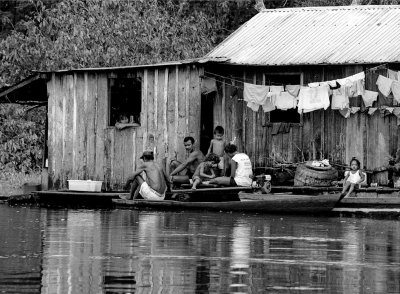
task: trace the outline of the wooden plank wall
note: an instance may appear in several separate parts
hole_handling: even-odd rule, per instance
[[[53,74],[51,79],[48,83],[49,101],[49,189],[67,188],[67,180],[72,179],[88,180],[104,180],[104,188],[111,190],[121,189],[127,178],[137,166],[140,157],[144,149],[155,151],[156,159],[160,164],[168,164],[171,158],[184,159],[185,153],[183,142],[183,138],[188,135],[193,136],[197,142],[200,137],[200,108],[201,104],[199,68],[193,65],[179,65],[166,67],[153,67],[142,69],[126,71],[76,72],[60,74]],[[109,104],[109,92],[108,81],[109,77],[139,77],[142,81],[142,101],[141,126],[118,130],[112,126],[108,126]]]
[[[249,109],[243,99],[243,90],[244,86],[243,81],[260,85],[266,84],[265,75],[270,72],[263,70],[258,70],[254,68],[226,67],[208,69],[215,75],[205,73],[207,77],[214,77],[220,86],[217,94],[217,98],[214,103],[214,122],[215,126],[221,123],[225,130],[225,141],[231,141],[234,137],[239,151],[247,153],[251,159],[254,167],[259,168],[268,166],[276,159],[293,162],[296,162],[301,156],[299,149],[301,145],[300,134],[300,127],[296,125],[291,126],[289,133],[273,135],[271,134],[272,128],[269,118],[269,113],[264,113],[261,107],[256,113]],[[223,122],[220,117],[225,117]]]
[[[255,167],[270,166],[276,160],[283,159],[290,162],[299,162],[305,160],[326,159],[339,164],[348,164],[352,157],[357,157],[360,161],[362,167],[370,170],[388,163],[389,156],[395,156],[396,151],[400,146],[397,119],[394,115],[384,116],[377,111],[373,116],[367,114],[361,97],[350,99],[350,106],[361,107],[362,112],[351,115],[347,120],[336,110],[320,110],[302,115],[302,123],[291,127],[290,133],[284,134],[272,135],[268,113],[264,114],[262,110],[254,112],[247,108],[243,100],[243,81],[256,84],[265,84],[265,74],[292,72],[301,72],[304,85],[312,82],[325,81],[342,78],[363,71],[363,66],[330,66],[286,67],[258,68],[219,65],[204,69],[214,74],[220,85],[214,107],[214,118],[221,118],[224,111],[225,119],[222,123],[226,131],[226,141],[236,137],[239,150],[246,152],[254,162]],[[376,81],[379,74],[386,75],[386,69],[366,73],[366,89],[377,91]],[[391,96],[386,100],[380,93],[378,100],[373,106],[378,107],[382,105],[395,106]],[[373,176],[370,180],[383,184],[387,184],[387,173],[380,173]],[[221,121],[214,119],[215,124]]]

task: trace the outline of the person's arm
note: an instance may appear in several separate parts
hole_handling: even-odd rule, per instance
[[[358,170],[361,179],[359,180],[358,184],[360,184],[365,180],[365,176],[363,172],[362,173],[360,169],[359,172]]]
[[[213,168],[211,168],[210,171],[211,171],[211,175],[208,177],[211,179],[215,178],[216,176],[215,172]]]
[[[189,165],[197,159],[197,152],[192,152],[189,156],[187,160],[178,166],[175,170],[171,172],[170,177],[174,176],[175,175],[185,169]]]
[[[347,180],[350,174],[350,171],[346,172],[348,173],[345,172],[345,177],[343,181],[344,184]]]
[[[166,182],[167,188],[167,190],[171,190],[171,183],[169,178],[163,169],[161,169],[162,171],[163,176]]]
[[[231,177],[234,178],[235,176],[236,171],[237,167],[237,162],[231,159],[230,161],[231,165]]]
[[[210,142],[210,145],[208,150],[206,156],[210,154],[211,153],[213,148],[212,149],[213,145],[213,138]]]
[[[204,171],[204,164],[201,164],[200,169],[200,177],[211,179],[215,177],[215,175],[212,169],[210,167],[210,170],[212,174],[212,175],[205,174]]]
[[[128,178],[125,184],[124,188],[125,190],[128,189],[129,186],[131,182],[135,179],[137,175],[141,174],[145,169],[145,166],[143,165],[141,166],[139,166],[137,170],[133,172],[133,174],[129,177]]]

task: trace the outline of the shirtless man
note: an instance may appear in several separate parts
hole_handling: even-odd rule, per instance
[[[129,197],[126,199],[136,199],[139,194],[145,199],[152,200],[163,200],[165,197],[165,193],[167,189],[167,184],[169,184],[169,181],[162,168],[158,164],[154,162],[154,156],[152,151],[145,151],[140,158],[143,160],[143,164],[138,167],[131,177],[129,177],[126,183],[125,188],[129,188],[130,182],[132,184]]]
[[[183,184],[184,183],[190,183],[189,179],[192,179],[193,175],[195,172],[199,164],[204,161],[204,155],[201,151],[194,148],[194,142],[195,142],[194,138],[189,136],[184,138],[184,145],[187,152],[187,158],[185,162],[181,163],[177,161],[171,162],[171,167],[174,170],[170,174],[170,178],[171,182]]]

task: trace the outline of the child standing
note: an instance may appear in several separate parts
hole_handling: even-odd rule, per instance
[[[353,192],[355,185],[362,183],[365,179],[365,178],[364,174],[360,171],[360,163],[358,159],[354,158],[350,161],[350,166],[351,170],[346,174],[344,181],[343,188],[341,196],[345,195],[344,197],[347,197]],[[349,187],[349,190],[346,195],[344,194]]]
[[[212,179],[216,177],[216,174],[214,168],[217,168],[217,166],[220,161],[219,157],[215,154],[211,153],[206,156],[205,160],[201,163],[200,164],[196,170],[193,176],[193,182],[192,189],[197,189],[197,185],[203,182],[204,181]]]
[[[224,128],[221,126],[216,126],[214,130],[214,138],[211,140],[209,149],[208,150],[207,155],[208,155],[212,153],[216,154],[220,159],[218,166],[219,170],[224,170],[224,149],[226,145],[226,143],[223,139],[224,133]]]

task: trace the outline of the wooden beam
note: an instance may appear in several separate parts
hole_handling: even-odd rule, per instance
[[[5,91],[0,93],[0,98],[8,94],[25,86],[39,79],[41,79],[41,75],[38,74],[19,83],[6,90]]]

